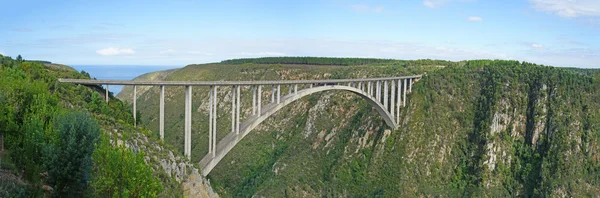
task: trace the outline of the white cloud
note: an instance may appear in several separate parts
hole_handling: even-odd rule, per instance
[[[423,0],[423,5],[424,5],[430,8],[435,8],[440,7],[450,2],[473,2],[478,0]]]
[[[201,55],[210,56],[214,55],[213,53],[201,51],[189,51],[186,53],[190,54]]]
[[[484,20],[480,17],[476,16],[471,16],[467,18],[468,21],[473,22],[480,22]]]
[[[532,7],[539,11],[544,11],[553,13],[558,15],[558,16],[570,18],[582,16],[589,16],[596,17],[600,16],[600,0],[529,0],[530,4],[532,4]]]
[[[433,8],[439,7],[446,3],[449,0],[423,0],[423,4],[428,7]]]
[[[531,47],[535,49],[542,50],[540,49],[544,49],[543,45],[535,43],[530,45],[532,46]]]
[[[365,4],[355,4],[350,6],[354,11],[359,12],[371,12],[380,13],[385,11],[385,8],[382,6],[377,6],[373,7]]]
[[[107,48],[96,50],[96,53],[100,55],[107,56],[121,55],[128,54],[135,54],[135,52],[133,49],[129,48],[120,48],[110,47],[108,48]]]

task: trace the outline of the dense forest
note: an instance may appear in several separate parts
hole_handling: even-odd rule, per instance
[[[341,66],[360,65],[386,65],[390,64],[397,65],[405,65],[409,66],[420,65],[454,65],[458,63],[448,61],[436,60],[425,59],[419,60],[410,60],[412,61],[389,59],[367,58],[342,58],[320,57],[266,57],[262,58],[251,58],[233,59],[229,60],[221,61],[222,64],[244,64],[248,63],[259,64],[292,64],[315,65],[337,65]]]
[[[4,144],[3,150],[0,156],[0,197],[42,197],[46,195],[54,197],[152,197],[158,195],[162,190],[161,182],[153,175],[151,170],[144,160],[143,152],[135,153],[122,145],[114,147],[110,143],[112,138],[106,134],[96,120],[111,119],[126,125],[131,124],[133,120],[127,105],[113,98],[107,104],[101,93],[105,92],[100,86],[84,86],[57,82],[57,78],[80,78],[89,79],[89,74],[84,72],[78,73],[68,69],[43,66],[46,61],[25,61],[19,56],[16,60],[0,55],[0,135]]]

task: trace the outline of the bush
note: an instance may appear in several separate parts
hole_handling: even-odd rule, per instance
[[[94,165],[93,181],[92,186],[96,194],[102,197],[156,197],[159,192],[163,189],[158,179],[153,176],[153,170],[144,162],[144,152],[135,153],[123,146],[112,147],[106,135],[102,137],[93,155]]]
[[[99,127],[89,114],[78,112],[71,112],[58,117],[55,121],[56,130],[58,133],[58,138],[57,142],[46,148],[46,162],[48,173],[48,184],[54,188],[54,195],[60,197],[81,197],[85,190],[88,183],[92,165],[92,154],[94,151],[94,146],[99,133]]]

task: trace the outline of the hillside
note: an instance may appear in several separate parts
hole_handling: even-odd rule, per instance
[[[159,81],[163,80],[170,74],[178,70],[179,69],[171,69],[169,70],[164,70],[147,73],[139,76],[133,79],[133,81]],[[130,103],[132,102],[133,94],[133,90],[131,86],[125,86],[119,93],[116,97],[122,101],[124,101]],[[142,86],[138,88],[137,89],[137,95],[142,94],[151,88],[146,86]]]
[[[111,96],[110,102],[106,103],[103,97],[104,89],[99,86],[84,86],[57,82],[57,78],[76,78],[89,79],[89,73],[79,73],[71,67],[63,65],[14,60],[9,57],[0,56],[0,133],[4,138],[4,149],[0,156],[0,197],[40,197],[44,196],[63,197],[110,197],[114,196],[139,197],[179,197],[218,196],[213,193],[209,183],[201,177],[194,165],[160,141],[150,137],[147,129],[132,127],[133,119],[127,104]]]
[[[169,74],[164,80],[277,80],[379,77],[427,73],[409,96],[409,105],[401,110],[402,127],[391,132],[374,110],[358,97],[344,92],[327,92],[314,95],[293,103],[264,122],[234,148],[208,176],[212,185],[221,196],[292,196],[409,196],[536,196],[596,196],[600,194],[600,124],[600,78],[560,69],[513,61],[467,61],[458,63],[432,60],[389,62],[359,65],[331,66],[303,62],[266,64],[245,60],[215,64],[191,65]],[[181,152],[183,145],[183,88],[166,88],[166,102],[165,141]],[[207,88],[194,87],[193,107],[192,162],[198,162],[207,151]],[[157,137],[158,89],[154,87],[139,95],[138,102],[142,123]],[[229,130],[228,87],[221,87],[219,91],[219,104],[218,137],[223,137]],[[242,89],[242,120],[249,114],[250,91]],[[268,87],[262,101],[268,101]]]

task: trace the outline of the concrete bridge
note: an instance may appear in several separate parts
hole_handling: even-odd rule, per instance
[[[400,118],[399,114],[400,108],[406,106],[406,94],[412,91],[412,84],[421,78],[421,75],[407,76],[380,78],[349,79],[311,80],[265,81],[137,81],[103,80],[59,79],[59,82],[92,85],[106,85],[106,99],[108,103],[108,85],[125,85],[133,87],[133,116],[136,121],[136,86],[160,86],[159,129],[161,141],[164,137],[164,94],[165,86],[185,86],[185,98],[184,147],[184,154],[189,160],[191,156],[192,102],[192,86],[209,86],[209,147],[208,152],[200,162],[203,175],[208,175],[211,171],[226,154],[253,129],[270,116],[287,105],[303,97],[314,93],[332,90],[341,90],[350,92],[358,95],[372,105],[390,128],[395,129],[399,127]],[[231,131],[217,143],[217,124],[217,106],[218,100],[217,93],[218,87],[231,86]],[[241,87],[250,87],[252,94],[252,115],[240,123],[240,110],[241,106],[240,99]],[[263,87],[271,88],[271,102],[262,102]],[[281,94],[282,86],[288,90],[287,94]]]

